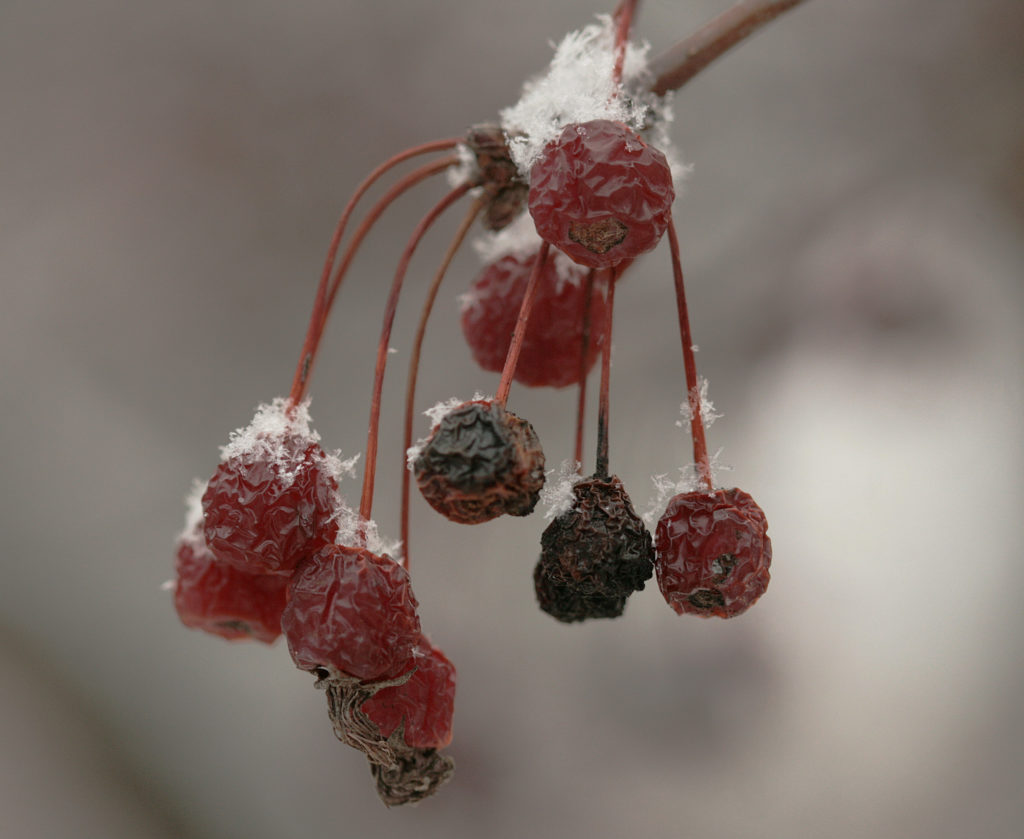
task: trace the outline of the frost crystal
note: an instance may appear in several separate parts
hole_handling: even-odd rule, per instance
[[[527,175],[546,144],[557,137],[565,125],[599,119],[618,121],[637,131],[649,129],[655,123],[658,127],[651,138],[655,145],[667,153],[668,145],[665,126],[672,118],[666,101],[646,92],[648,44],[627,44],[621,90],[616,90],[613,82],[615,27],[611,17],[603,14],[597,22],[567,35],[558,45],[546,74],[527,83],[519,102],[501,112],[501,123],[508,137],[511,156],[522,174]],[[683,170],[668,156],[674,172]]]
[[[202,499],[207,487],[207,482],[199,479],[193,479],[192,486],[185,500],[186,510],[185,526],[177,541],[189,544],[193,547],[199,547],[203,540],[202,531],[203,512],[202,505]]]
[[[697,394],[690,393],[689,399],[681,404],[680,410],[681,418],[675,422],[677,427],[689,426],[693,417],[693,413],[691,403],[695,394],[699,396],[700,404],[701,421],[705,428],[710,427],[716,419],[720,418],[722,414],[716,412],[713,404],[708,395],[708,381],[703,377],[699,377],[698,383]]]
[[[675,495],[706,490],[696,464],[691,463],[679,468],[678,477],[675,481],[667,474],[656,475],[651,478],[654,488],[654,493],[642,517],[649,527],[653,528],[664,512],[669,500]],[[731,471],[732,467],[721,463],[720,458],[722,450],[718,449],[710,459],[710,469],[713,483],[717,486],[720,473]]]
[[[477,237],[472,244],[483,264],[491,264],[506,256],[513,256],[524,262],[537,253],[543,241],[537,233],[532,217],[527,212],[523,212],[509,225],[501,230]],[[558,282],[556,293],[561,293],[563,283],[569,283],[577,287],[586,275],[586,269],[575,263],[563,253],[553,248],[549,253],[549,263],[553,261]],[[459,296],[459,301],[463,311],[476,303],[474,296],[471,292]]]
[[[294,457],[294,447],[285,445],[286,438],[298,439],[307,445],[319,443],[320,435],[310,427],[309,403],[308,399],[288,410],[290,403],[286,399],[278,397],[270,404],[263,403],[258,406],[250,424],[231,433],[227,444],[221,447],[221,461],[225,462],[232,458],[257,456],[277,465],[286,487],[294,479],[296,471],[302,465]]]
[[[550,470],[546,473],[547,479],[544,486],[541,490],[541,501],[548,508],[545,513],[545,520],[551,521],[571,509],[575,501],[573,487],[582,480],[581,465],[578,461],[563,460],[559,468],[557,478],[551,479],[556,470]]]

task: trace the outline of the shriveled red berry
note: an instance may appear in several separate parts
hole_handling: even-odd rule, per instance
[[[627,493],[616,475],[606,479],[594,477],[577,483],[573,486],[574,500],[572,508],[555,518],[541,536],[542,551],[534,572],[535,588],[540,608],[560,621],[573,622],[589,618],[616,617],[622,614],[628,595],[642,589],[653,572],[654,549],[651,536],[643,522],[636,514]]]
[[[362,710],[378,727],[382,737],[389,738],[399,725],[404,724],[403,736],[406,745],[417,748],[443,748],[451,742],[456,680],[455,668],[441,650],[434,646],[424,636],[413,652],[411,664],[414,670],[407,682],[379,690],[363,704]]]
[[[563,387],[580,382],[585,301],[585,270],[573,264],[567,273],[550,258],[545,264],[531,311],[514,376],[515,380],[528,386]],[[464,335],[476,361],[485,370],[500,373],[503,369],[527,285],[537,256],[535,252],[527,257],[507,255],[488,265],[475,280],[467,297],[461,320]],[[607,327],[607,306],[603,295],[594,292],[591,296],[589,341],[585,371],[589,372],[600,353]]]
[[[182,624],[231,640],[249,639],[271,644],[281,633],[281,618],[286,602],[287,577],[246,573],[216,559],[205,545],[201,528],[196,527],[193,532],[180,539],[176,551],[174,595],[174,604]]]
[[[676,612],[726,618],[741,614],[761,596],[768,585],[772,549],[764,513],[749,494],[738,488],[711,492],[692,492],[677,495],[671,499],[656,528],[656,574],[662,594]]]
[[[533,512],[545,479],[543,451],[534,429],[528,422],[505,410],[496,400],[465,402],[444,416],[413,463],[416,480],[423,497],[440,513],[455,522],[470,524],[482,523],[503,514],[523,516]]]
[[[606,120],[567,125],[559,137],[547,145],[530,172],[529,208],[539,235],[578,263],[592,267],[610,267],[654,248],[667,228],[674,195],[672,174],[664,154],[643,141],[622,123]]]
[[[288,600],[281,621],[293,662],[301,669],[326,672],[365,680],[391,678],[409,669],[410,659],[421,634],[416,602],[407,571],[391,557],[378,555],[364,548],[328,545],[297,567],[288,589]]]
[[[326,467],[326,457],[320,446],[305,437],[290,435],[260,439],[259,445],[222,461],[211,479],[202,500],[206,541],[217,559],[251,573],[290,575],[297,564],[324,544],[333,542],[338,527],[331,518],[337,507],[337,483]]]

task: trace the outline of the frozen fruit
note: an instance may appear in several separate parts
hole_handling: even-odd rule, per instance
[[[515,380],[528,386],[562,387],[580,382],[586,290],[585,269],[563,260],[560,268],[552,258],[546,261],[533,304],[514,375]],[[528,256],[507,255],[488,265],[475,280],[468,294],[461,318],[463,332],[476,361],[484,370],[502,372],[530,275],[538,254],[534,252]],[[596,292],[591,295],[589,343],[584,371],[592,369],[604,342],[607,323],[607,305],[603,295]]]
[[[541,536],[542,551],[534,572],[535,589],[541,609],[561,621],[570,622],[599,617],[616,617],[622,614],[628,595],[642,589],[653,572],[654,551],[651,536],[643,522],[637,515],[619,479],[613,476],[606,479],[594,477],[574,484],[574,506],[553,520]]]
[[[180,539],[176,551],[174,594],[174,605],[182,623],[231,640],[251,639],[270,644],[281,634],[281,616],[285,606],[287,578],[281,576],[246,573],[216,559],[205,545],[201,528],[196,527],[193,531]]]
[[[768,584],[772,549],[764,513],[749,494],[739,489],[678,494],[670,500],[656,528],[656,574],[662,594],[676,612],[728,618],[744,612],[762,595]]]
[[[403,740],[409,746],[419,748],[441,748],[451,743],[456,679],[455,668],[442,651],[423,638],[413,653],[411,665],[414,670],[406,682],[378,690],[363,704],[362,710],[378,727],[382,737],[388,738],[403,724]]]
[[[298,566],[288,588],[288,602],[282,617],[282,626],[293,661],[300,669],[342,675],[362,680],[391,678],[409,669],[412,654],[421,634],[416,601],[411,588],[408,572],[392,558],[375,554],[364,548],[329,545]]]
[[[547,145],[530,172],[529,208],[539,235],[575,261],[591,267],[611,267],[654,248],[668,226],[674,194],[672,173],[664,155],[641,139],[623,124],[608,120],[595,120],[584,123],[567,125],[558,138]]]
[[[297,564],[324,544],[333,541],[338,529],[332,518],[338,506],[337,483],[326,466],[326,457],[319,445],[302,436],[286,435],[259,439],[259,445],[230,457],[220,464],[210,481],[202,499],[205,539],[217,559],[249,572],[290,575]]]
[[[503,514],[522,516],[534,511],[545,477],[543,452],[536,434],[529,423],[504,409],[496,400],[465,402],[444,416],[413,463],[414,472],[420,491],[433,508],[454,522],[474,524],[484,522]]]

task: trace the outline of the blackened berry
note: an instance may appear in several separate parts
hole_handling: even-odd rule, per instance
[[[616,617],[622,614],[628,595],[641,589],[653,573],[654,552],[651,535],[636,513],[619,479],[613,476],[606,479],[595,477],[576,483],[573,490],[575,500],[571,509],[555,518],[541,536],[542,551],[534,572],[535,588],[540,608],[559,620],[569,622],[601,617]]]
[[[418,604],[411,588],[408,572],[392,558],[375,554],[364,548],[332,545],[322,549],[297,568],[288,588],[288,602],[282,617],[282,626],[293,661],[301,669],[347,676],[362,680],[391,678],[409,669],[413,651],[420,639],[420,623],[417,613]]]
[[[216,559],[205,545],[201,527],[197,527],[180,539],[176,551],[174,594],[174,604],[182,624],[231,640],[249,639],[271,644],[281,633],[281,618],[286,598],[287,577],[247,573]]]
[[[664,597],[676,612],[726,618],[741,614],[761,596],[768,585],[772,551],[765,515],[750,495],[739,489],[681,493],[671,499],[656,528],[657,555],[655,565],[659,586]]]
[[[246,572],[290,575],[297,564],[324,544],[333,542],[338,528],[332,517],[337,508],[337,483],[326,467],[326,456],[319,445],[301,436],[286,435],[260,441],[261,445],[230,457],[219,465],[202,498],[205,538],[216,558]]]
[[[465,402],[448,413],[435,428],[413,465],[415,475],[420,491],[433,508],[454,522],[469,524],[482,523],[503,514],[523,516],[533,511],[544,482],[544,455],[533,427],[526,421],[507,411],[496,400]]]
[[[592,267],[610,267],[654,248],[667,228],[675,193],[671,171],[664,154],[643,141],[623,124],[606,119],[567,125],[559,137],[547,145],[530,172],[529,209],[540,236],[579,263]]]
[[[514,374],[515,380],[528,386],[562,387],[580,382],[585,300],[585,270],[564,259],[562,267],[550,258],[543,268],[543,275],[536,293]],[[520,309],[537,253],[525,257],[507,255],[487,266],[475,280],[467,297],[461,320],[464,335],[476,361],[483,369],[500,373],[503,369]],[[594,365],[603,344],[607,327],[607,303],[600,293],[591,295],[589,342],[584,372],[588,372]]]

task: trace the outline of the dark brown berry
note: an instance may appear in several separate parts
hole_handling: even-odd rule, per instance
[[[544,483],[544,456],[538,438],[530,423],[507,411],[496,400],[465,402],[448,413],[434,429],[427,443],[414,462],[414,472],[420,491],[433,508],[452,521],[469,524],[482,523],[503,514],[524,516],[533,511]]]
[[[747,492],[735,489],[678,494],[671,499],[656,529],[657,556],[655,565],[659,587],[666,600],[676,612],[728,618],[745,612],[767,589],[772,552],[771,540],[767,535],[767,520],[762,510]]]
[[[541,536],[542,551],[534,572],[535,589],[541,609],[561,621],[572,622],[589,618],[616,617],[622,614],[628,595],[642,589],[653,572],[654,549],[651,536],[643,522],[637,515],[618,477],[604,479],[595,477],[577,483],[573,488],[575,500],[571,509],[555,518]]]

